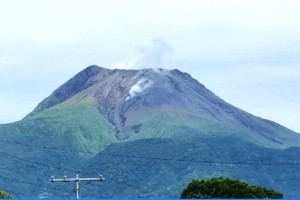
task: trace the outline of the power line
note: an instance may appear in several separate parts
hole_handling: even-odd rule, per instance
[[[39,162],[35,162],[28,160],[15,156],[13,156],[3,152],[0,152],[0,156],[1,154],[9,158],[11,158],[15,159],[19,161],[26,162],[30,164],[36,165],[49,168],[56,168],[60,170],[64,169],[61,167],[47,165]],[[21,143],[9,141],[2,141],[4,140],[0,141],[0,142],[4,142],[12,144],[16,144],[25,146],[35,148],[37,147],[38,148],[52,150],[56,150],[64,152],[66,150],[42,146],[43,147],[37,146],[33,146]],[[138,186],[137,186],[120,181],[113,181],[118,184],[122,184],[133,187],[138,188]],[[80,171],[73,169],[75,168],[68,167],[72,173],[73,172],[77,173]],[[95,185],[91,183],[91,185],[97,186]],[[87,153],[91,153],[91,152],[84,152]],[[95,154],[95,152],[92,152],[93,153],[91,154]],[[7,170],[9,169],[5,169],[3,170]],[[113,156],[115,155],[110,155]],[[9,170],[12,171],[14,170]],[[115,179],[110,179],[113,180]]]
[[[101,175],[97,178],[79,178],[79,174],[76,174],[76,178],[67,178],[66,176],[62,178],[57,178],[56,180],[53,176],[51,179],[52,184],[53,183],[58,182],[74,182],[76,183],[76,187],[75,191],[76,195],[76,198],[79,199],[79,194],[80,190],[79,187],[79,183],[82,182],[87,181],[88,183],[92,181],[101,181],[101,182],[105,180],[105,178]]]
[[[29,185],[39,187],[39,188],[48,190],[49,188],[52,189],[62,191],[60,188],[48,187],[44,187],[40,185],[42,184],[37,184],[33,183],[20,180],[12,178],[6,177],[0,175],[0,177],[1,179],[13,182],[18,183]],[[23,195],[25,194],[19,193]]]
[[[106,153],[100,153],[85,151],[75,150],[80,153],[93,154],[99,154],[96,156],[105,156],[117,158],[124,158],[143,159],[151,161],[168,162],[180,162],[189,163],[210,164],[233,165],[262,165],[271,166],[275,165],[279,166],[296,165],[300,165],[300,162],[269,162],[253,161],[249,162],[241,161],[227,161],[205,160],[199,160],[183,158],[168,158],[148,156],[144,156],[125,154],[120,154],[114,153],[110,154]],[[2,152],[0,152],[0,155],[7,157],[7,158],[17,160],[21,162],[25,162],[30,164],[36,167],[38,166],[40,167],[53,169],[53,168],[61,170],[66,170],[66,166],[62,167],[61,166],[49,165],[42,163],[22,158]],[[7,141],[0,141],[0,142],[4,142],[12,144],[16,144],[25,146],[35,148],[65,152],[71,152],[71,150],[62,149],[43,146],[34,146],[17,142]],[[136,188],[140,188],[140,186],[133,185],[128,183],[124,181],[117,181],[114,179],[110,179],[117,184],[122,184],[131,187]],[[72,172],[79,173],[79,170],[77,170],[68,166],[68,170]],[[88,183],[96,187],[100,187],[92,183]],[[41,185],[35,184],[35,185],[42,189]],[[23,183],[20,180],[19,183]]]
[[[15,179],[2,176],[0,176],[0,178],[11,181],[20,183],[29,185],[36,186],[40,187],[40,184],[36,184],[22,181]]]
[[[210,164],[217,164],[232,165],[230,164],[239,165],[300,165],[300,162],[280,162],[264,163],[259,161],[247,162],[241,162],[243,161],[235,162],[223,162],[219,161],[199,160],[192,160],[184,159],[164,158],[145,156],[140,156],[125,154],[127,155],[117,154],[113,154],[99,153],[87,151],[76,150],[76,152],[88,154],[99,154],[96,156],[107,156],[112,157],[129,158],[144,159],[149,160],[166,161],[187,162],[195,163]],[[0,142],[6,142],[8,143],[22,145],[34,148],[53,150],[64,152],[71,152],[71,150],[67,150],[63,149],[55,148],[43,146],[33,146],[21,143],[9,141],[5,141],[1,140]],[[79,171],[75,172],[78,173],[78,172]]]
[[[0,140],[1,143],[15,144],[23,146],[30,147],[36,149],[36,148],[50,150],[58,151],[63,152],[74,152],[73,150],[69,150],[58,147],[39,146],[35,146],[23,143],[17,142],[6,140]],[[94,155],[100,153],[98,152],[86,151],[80,150],[76,150],[76,152],[86,154],[92,154]]]
[[[5,156],[5,157],[14,159],[19,161],[28,163],[33,165],[45,167],[52,169],[55,168],[59,170],[65,170],[64,168],[54,165],[51,166],[49,165],[34,161],[32,161],[25,159],[15,156],[2,152],[0,152],[0,155]],[[74,172],[78,173],[78,171],[73,171],[73,170],[72,168],[72,172]]]
[[[180,162],[196,163],[207,164],[214,164],[233,165],[300,165],[300,163],[293,162],[287,163],[289,162],[280,162],[264,163],[259,161],[247,162],[240,161],[230,162],[221,161],[201,160],[194,160],[184,159],[176,158],[178,159],[170,158],[162,158],[158,157],[142,156],[131,155],[125,154],[127,155],[115,154],[105,154],[99,153],[98,157],[99,156],[108,156],[124,158],[133,158],[138,159],[153,160],[157,161]]]
[[[51,167],[52,169],[52,166],[46,165],[41,163],[30,161],[31,160],[22,159],[16,156],[12,156],[8,154],[4,153],[4,155],[2,152],[2,155],[16,159],[22,162],[24,162],[36,165],[40,165],[44,167]],[[258,164],[256,163],[250,163],[238,162],[234,163],[232,162],[228,163],[212,161],[200,161],[205,163],[207,162],[210,164],[232,164],[254,164]],[[45,188],[40,186],[42,185],[37,184],[34,184],[18,180],[14,179],[10,179],[6,177],[1,177],[15,182],[16,182],[24,184],[32,185],[36,186],[40,188]],[[118,184],[123,184],[127,186],[136,188],[140,188],[140,186],[138,186],[126,183],[125,181],[117,181],[113,179],[112,180],[112,181]],[[151,160],[161,161],[161,158],[158,159],[154,157],[142,157],[134,156],[134,158],[150,159]],[[296,164],[294,163],[276,163],[281,165],[284,164]],[[174,161],[174,159],[164,159],[162,160],[169,161]],[[198,163],[200,162],[196,160],[192,160],[192,162],[194,162]],[[264,164],[271,165],[269,164],[273,165],[275,163],[266,163]],[[187,160],[186,159],[182,159],[182,161],[187,162]],[[9,170],[2,167],[1,167],[2,169],[7,170]],[[97,186],[96,185],[91,183],[91,185]],[[113,156],[115,156],[114,154]],[[128,157],[127,155],[126,157]],[[131,155],[130,157],[132,157]],[[76,171],[75,169],[74,171]],[[122,156],[123,158],[123,155]],[[61,167],[60,168],[61,170]]]
[[[13,159],[28,163],[40,166],[52,168],[54,166],[51,166],[40,163],[28,160],[15,156],[2,152],[0,152],[0,155],[7,156],[5,157],[13,158]]]
[[[0,155],[3,155],[9,158],[15,159],[19,161],[24,162],[31,164],[40,166],[49,168],[53,168],[53,166],[47,165],[39,162],[35,162],[21,158],[20,158],[16,156],[8,155],[10,154],[0,152]],[[42,189],[48,189],[52,187],[46,187],[48,188],[43,187],[42,188],[40,184],[36,184],[22,181],[15,179],[2,176],[0,176],[0,178],[14,182],[30,185],[38,187]],[[8,171],[13,171],[13,170],[2,167],[0,167],[0,169]],[[72,169],[74,168],[67,167],[72,170],[69,171],[76,172],[77,174],[78,170],[76,170]],[[52,188],[52,189],[56,189],[57,191],[57,188]],[[60,188],[59,191],[62,191]],[[39,174],[35,174],[38,175],[39,177]],[[61,167],[58,168],[61,169]],[[49,177],[48,175],[47,178]]]

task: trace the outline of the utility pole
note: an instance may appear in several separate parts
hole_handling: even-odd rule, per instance
[[[76,178],[69,178],[66,176],[65,176],[62,178],[57,178],[57,179],[52,176],[50,180],[52,183],[57,182],[76,182],[76,188],[75,190],[76,194],[76,198],[79,199],[79,182],[82,181],[82,182],[85,181],[89,182],[94,181],[101,181],[101,182],[105,180],[105,178],[101,175],[97,178],[79,178],[79,176],[80,175],[76,174]]]

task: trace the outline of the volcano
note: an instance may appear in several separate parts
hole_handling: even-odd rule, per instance
[[[2,157],[0,175],[6,178],[7,182],[0,182],[0,188],[11,188],[10,193],[18,192],[23,197],[67,197],[73,195],[67,192],[74,186],[70,185],[63,188],[58,185],[49,185],[48,178],[52,175],[66,175],[73,176],[77,173],[88,176],[94,176],[101,172],[108,180],[100,186],[94,185],[82,192],[85,197],[177,197],[189,181],[196,178],[205,178],[217,176],[227,176],[241,179],[254,184],[258,184],[283,192],[286,197],[295,197],[300,194],[297,188],[300,183],[299,169],[300,135],[274,122],[257,117],[231,105],[220,98],[188,74],[178,70],[152,69],[131,70],[107,69],[93,65],[86,68],[57,89],[21,121],[0,125],[0,131],[2,147],[0,153]]]

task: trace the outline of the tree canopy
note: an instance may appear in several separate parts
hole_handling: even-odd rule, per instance
[[[5,199],[12,198],[14,197],[4,191],[0,189],[0,199]]]
[[[183,191],[180,198],[283,198],[283,194],[279,192],[273,190],[269,190],[260,186],[252,186],[245,182],[236,179],[232,179],[222,177],[214,178],[203,180],[205,179],[199,180],[193,180]]]

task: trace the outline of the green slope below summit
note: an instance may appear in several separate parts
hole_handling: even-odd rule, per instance
[[[300,161],[296,155],[299,151],[300,139],[299,134],[271,121],[256,117],[229,104],[218,97],[189,75],[178,70],[149,69],[135,70],[111,70],[95,66],[90,66],[76,75],[56,90],[21,121],[8,124],[0,125],[1,161],[0,175],[7,178],[6,189],[21,190],[26,197],[51,196],[67,197],[71,194],[59,190],[57,185],[49,186],[48,178],[52,175],[60,176],[66,174],[73,176],[76,172],[93,177],[100,171],[109,178],[103,185],[105,197],[123,196],[127,197],[148,196],[174,197],[180,193],[180,189],[192,178],[219,175],[226,175],[244,179],[254,183],[281,190],[288,196],[292,197],[300,194],[291,190],[300,182],[298,170]],[[99,188],[90,193],[98,197]],[[126,178],[131,179],[126,187]]]

